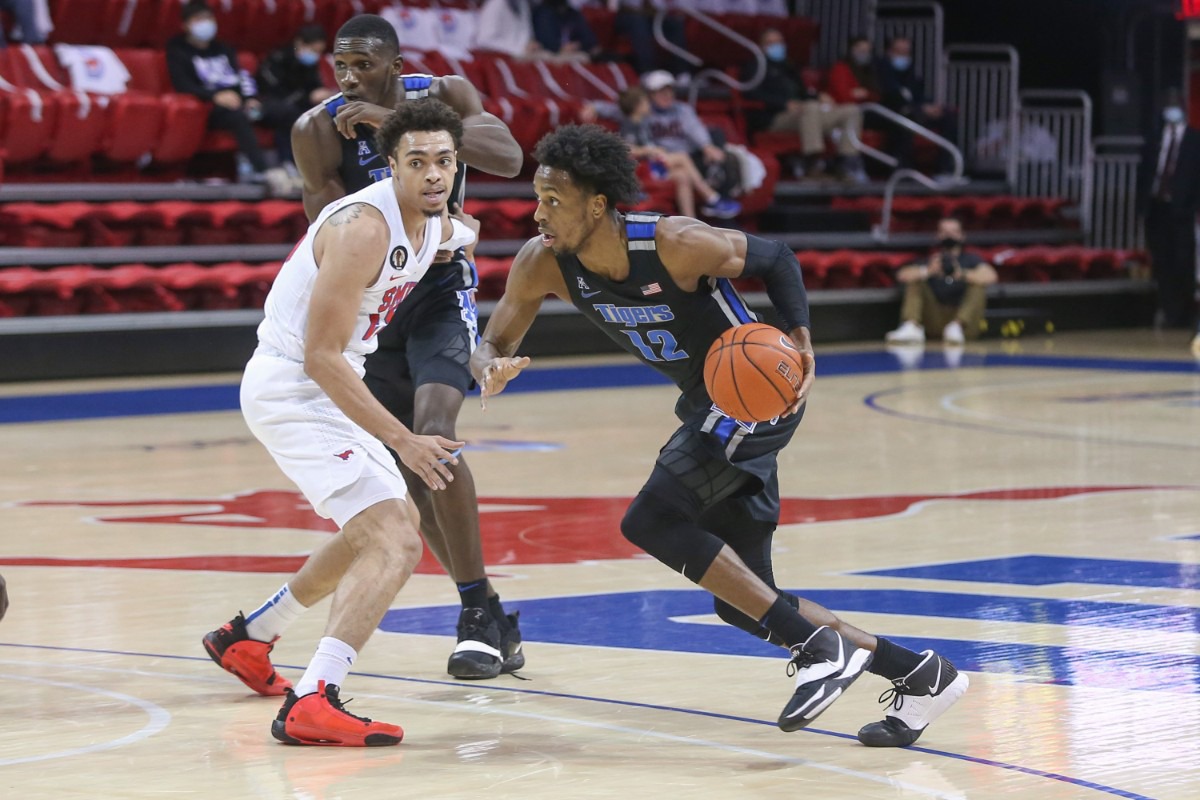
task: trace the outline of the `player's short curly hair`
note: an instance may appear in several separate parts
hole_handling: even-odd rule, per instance
[[[400,45],[398,36],[394,27],[385,19],[375,14],[361,14],[350,18],[336,33],[335,39],[345,39],[360,38],[369,40],[373,39],[382,42],[390,53],[396,54],[400,53]]]
[[[379,152],[385,155],[392,155],[402,136],[413,131],[427,132],[446,131],[451,134],[456,151],[462,146],[463,128],[462,120],[456,111],[446,104],[434,98],[427,97],[419,99],[404,101],[397,109],[387,117],[377,132],[375,139]]]
[[[542,137],[534,149],[534,157],[539,165],[565,171],[575,183],[591,193],[605,195],[611,206],[635,203],[641,193],[641,188],[635,175],[636,163],[631,156],[628,145],[618,136],[596,125],[565,125]]]

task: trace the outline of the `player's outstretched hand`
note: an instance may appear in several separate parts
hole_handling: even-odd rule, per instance
[[[444,489],[454,479],[449,466],[458,464],[457,457],[465,443],[452,441],[436,435],[421,435],[411,434],[395,446],[396,451],[402,462],[433,490]]]
[[[348,139],[356,139],[355,125],[363,124],[376,128],[380,127],[390,112],[388,108],[358,100],[345,103],[338,109],[334,121],[338,132]]]
[[[503,391],[509,381],[516,377],[520,372],[530,364],[530,359],[526,357],[502,357],[492,359],[484,369],[480,383],[481,389],[481,407],[486,410],[487,399]]]

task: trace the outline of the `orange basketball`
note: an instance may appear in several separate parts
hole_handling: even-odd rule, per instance
[[[768,421],[783,414],[796,400],[803,376],[803,367],[799,352],[787,334],[772,326],[760,323],[748,323],[726,330],[711,346],[705,359],[704,378],[710,397],[726,415],[745,422]]]

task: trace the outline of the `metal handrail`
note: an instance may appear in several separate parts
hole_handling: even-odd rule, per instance
[[[737,91],[744,91],[754,88],[762,82],[766,72],[766,57],[757,44],[703,12],[694,9],[682,8],[680,12],[689,16],[747,49],[755,60],[755,72],[747,81],[740,81],[731,77],[721,70],[707,68],[700,71],[693,77],[688,89],[688,104],[695,106],[702,85],[713,79]],[[663,28],[663,24],[668,12],[661,9],[655,16],[653,22],[653,31],[656,42],[665,50],[697,67],[703,66],[703,60],[691,52],[677,46],[666,38]]]
[[[878,103],[872,102],[866,102],[859,104],[864,114],[868,112],[876,113],[895,124],[907,129],[927,139],[950,153],[954,163],[954,171],[952,175],[954,179],[962,178],[964,170],[964,162],[962,154],[958,147],[953,143],[931,130]]]
[[[878,242],[885,243],[889,240],[892,209],[896,187],[902,180],[911,179],[932,190],[936,190],[954,187],[963,183],[963,179],[959,177],[946,180],[935,180],[913,169],[904,168],[896,170],[885,183],[880,222],[872,227],[871,234]]]
[[[954,44],[943,48],[943,71],[946,81],[946,92],[949,84],[949,71],[952,59],[957,56],[1001,56],[1007,59],[1012,78],[1008,93],[1009,113],[1007,124],[1008,152],[1005,156],[1005,176],[1011,186],[1016,180],[1017,157],[1019,129],[1020,91],[1019,82],[1020,60],[1019,53],[1012,45],[1002,44]],[[959,135],[965,137],[968,133],[966,120],[960,115]]]
[[[619,92],[602,81],[579,63],[578,61],[568,61],[569,68],[578,74],[598,91],[610,100],[616,100],[619,96]],[[620,75],[619,70],[616,74]]]

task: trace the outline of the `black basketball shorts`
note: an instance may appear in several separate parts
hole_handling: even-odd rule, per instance
[[[434,265],[399,307],[390,324],[379,333],[378,349],[367,357],[365,382],[372,393],[395,417],[412,429],[415,392],[419,386],[434,383],[448,385],[465,394],[475,386],[469,367],[469,359],[479,341],[478,318],[475,296],[476,273],[473,266],[463,257],[457,255],[455,261],[445,265]]]

